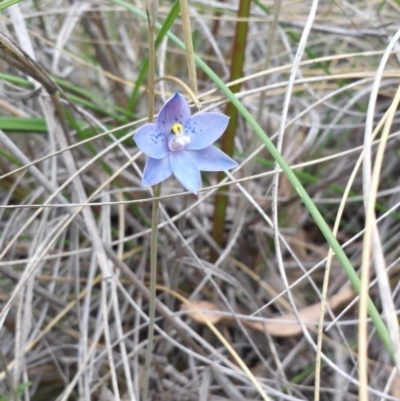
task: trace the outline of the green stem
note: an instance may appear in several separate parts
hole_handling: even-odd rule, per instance
[[[281,168],[284,173],[298,194],[329,244],[332,248],[337,258],[357,293],[360,293],[360,280],[351,263],[319,211],[302,185],[283,157],[278,151],[273,143],[250,113],[212,70],[196,55],[196,62],[216,84],[219,88],[238,109],[243,117],[249,124]],[[393,350],[387,328],[382,319],[378,311],[370,298],[368,298],[368,312],[373,322],[375,327],[392,359],[393,359]],[[178,46],[183,47],[183,43],[176,38],[175,42]]]
[[[344,251],[316,206],[301,183],[283,157],[255,119],[240,101],[217,75],[199,56],[195,55],[195,60],[199,67],[203,70],[222,92],[234,105],[242,116],[248,123],[255,133],[266,147],[272,156],[279,165],[286,176],[296,191],[316,223],[329,244],[332,248],[338,260],[349,279],[356,292],[360,294],[360,279]],[[387,328],[373,302],[369,296],[368,301],[368,313],[385,347],[394,361],[393,349]],[[184,49],[184,44],[173,34],[169,33],[170,38],[179,48]]]
[[[302,185],[283,157],[278,151],[273,143],[250,113],[212,70],[196,55],[196,62],[216,84],[219,88],[235,106],[243,117],[248,123],[276,161],[298,194],[329,244],[332,248],[338,260],[352,284],[353,288],[359,293],[360,289],[360,280],[351,263],[319,211]],[[378,311],[370,298],[368,298],[368,312],[380,337],[393,360],[393,349],[387,329]],[[179,47],[183,47],[183,43],[176,38],[175,42]]]
[[[152,221],[151,242],[150,267],[150,283],[149,318],[148,335],[147,339],[148,341],[146,353],[146,357],[144,371],[143,396],[143,401],[147,401],[148,397],[148,393],[150,376],[150,369],[152,358],[154,339],[155,311],[156,289],[157,267],[157,256],[158,224],[159,200],[153,200]],[[154,198],[159,198],[161,191],[161,184],[159,184],[154,187]]]

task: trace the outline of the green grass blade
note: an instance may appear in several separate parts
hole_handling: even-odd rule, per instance
[[[225,84],[208,66],[199,56],[195,55],[195,59],[197,64],[208,76],[228,99],[235,105],[242,116],[248,123],[276,161],[298,194],[329,244],[332,248],[338,260],[349,279],[354,289],[359,293],[360,287],[360,280],[351,263],[323,217],[303,186],[277,149],[258,123],[242,103],[235,96]],[[370,298],[368,300],[368,312],[375,327],[393,361],[393,350],[387,328],[374,304]],[[129,4],[121,0],[111,0],[111,1],[124,7],[144,20],[147,18],[144,12]],[[175,43],[180,49],[185,50],[184,43],[176,36],[169,31],[167,34],[171,41]],[[157,23],[157,29],[161,29],[161,25]]]
[[[179,5],[179,0],[176,0],[173,5],[166,19],[159,32],[155,41],[155,49],[157,50],[161,43],[163,39],[171,27],[177,17],[178,17],[180,8]],[[142,65],[137,79],[135,83],[135,86],[129,99],[127,109],[132,111],[138,97],[140,88],[142,85],[146,77],[149,64],[149,60],[147,56]],[[118,4],[118,0],[114,1]]]
[[[2,10],[11,6],[14,4],[18,3],[19,2],[23,0],[3,0],[5,1],[0,2],[0,10]]]
[[[28,117],[0,116],[0,129],[5,131],[22,132],[33,132],[44,133],[48,132],[45,120],[41,118]]]
[[[253,129],[256,134],[279,165],[286,176],[299,195],[311,215],[329,244],[332,248],[338,260],[352,284],[353,288],[359,293],[360,287],[360,279],[348,258],[323,217],[303,186],[277,149],[258,123],[251,115],[245,107],[235,96],[230,90],[210,68],[196,55],[196,61],[200,67],[238,109],[240,113]],[[368,300],[368,312],[388,352],[393,360],[393,351],[392,346],[387,328],[374,304],[370,298]],[[177,38],[171,38],[180,48],[184,44]]]

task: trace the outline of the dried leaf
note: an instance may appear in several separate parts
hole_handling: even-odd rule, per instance
[[[205,301],[196,301],[191,303],[181,305],[181,310],[187,311],[193,320],[198,323],[204,324],[204,317],[206,317],[211,323],[215,324],[222,320],[225,317],[212,312],[220,312],[217,306],[211,302]]]
[[[269,321],[265,323],[249,321],[245,319],[241,319],[242,323],[248,327],[261,332],[265,330],[273,336],[282,337],[289,337],[301,334],[301,328],[292,312],[287,314],[278,316],[273,321]],[[207,301],[196,301],[189,304],[182,304],[181,309],[189,312],[189,316],[198,323],[204,324],[204,316],[212,323],[215,324],[222,321],[232,324],[236,320],[231,316],[218,315],[219,309],[214,303]],[[321,308],[321,302],[319,302],[299,310],[299,317],[306,327],[314,326],[318,320]],[[350,287],[334,295],[327,302],[331,309],[335,309],[342,304],[351,300],[354,296],[354,291]]]

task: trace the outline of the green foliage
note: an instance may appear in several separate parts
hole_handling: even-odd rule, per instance
[[[19,399],[22,399],[25,389],[29,388],[33,383],[29,382],[27,382],[19,384],[16,390],[16,393]],[[10,396],[12,395],[7,395],[1,392],[0,393],[0,401],[14,401],[14,397]]]
[[[0,2],[0,10],[2,10],[11,6],[14,4],[21,2],[23,0],[2,0],[4,1]]]

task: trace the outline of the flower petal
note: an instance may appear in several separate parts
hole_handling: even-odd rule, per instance
[[[238,163],[231,158],[223,152],[214,146],[210,146],[200,150],[190,150],[185,152],[190,155],[195,162],[197,166],[200,171],[223,171],[231,169],[238,166]]]
[[[142,186],[152,186],[157,184],[165,180],[170,177],[172,173],[172,169],[171,169],[169,157],[168,156],[161,159],[154,159],[149,157],[146,164],[144,171],[143,176]]]
[[[162,129],[165,134],[169,134],[171,130],[173,124],[178,123],[184,125],[191,115],[190,109],[184,97],[180,93],[175,93],[172,97],[168,99],[161,109],[157,117],[156,122]]]
[[[166,135],[162,132],[160,127],[156,124],[152,123],[147,123],[138,129],[134,137],[135,142],[140,149],[142,151],[148,156],[155,159],[161,159],[167,156],[169,152]]]
[[[214,143],[224,132],[229,122],[229,117],[221,113],[211,112],[197,113],[189,119],[184,126],[184,132],[191,138],[191,142],[186,147],[187,150],[197,150],[205,148]]]
[[[184,151],[178,151],[176,152],[171,152],[169,156],[172,170],[174,174],[183,187],[188,190],[196,194],[200,188],[201,184],[201,179],[199,170],[196,165],[193,159]]]

